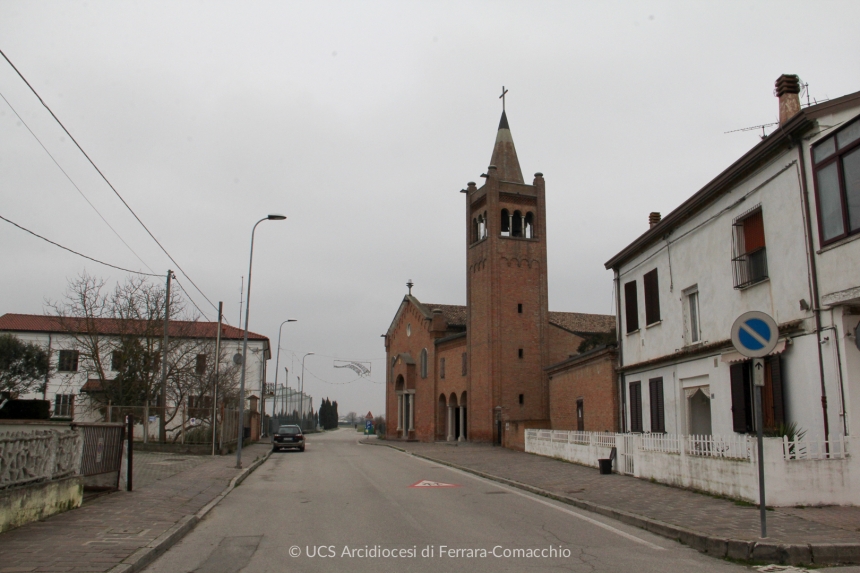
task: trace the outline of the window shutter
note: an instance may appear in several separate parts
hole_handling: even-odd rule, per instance
[[[748,432],[745,392],[744,375],[745,365],[742,363],[731,365],[730,371],[732,407],[733,430],[740,433],[744,433]]]
[[[660,433],[665,432],[664,403],[663,402],[663,378],[656,378],[649,381],[650,410],[651,416],[651,432],[656,432]]]
[[[762,211],[758,211],[743,220],[744,248],[745,252],[749,253],[765,246],[765,242]]]
[[[773,404],[774,422],[777,426],[785,423],[784,393],[783,378],[781,370],[781,358],[778,354],[767,359],[770,369]]]
[[[642,415],[641,392],[641,386],[640,382],[635,382],[630,384],[630,405],[631,427],[631,432],[642,432]]]
[[[638,330],[638,313],[637,296],[636,281],[632,281],[625,284],[624,288],[625,294],[626,320],[626,332],[629,333]]]
[[[646,324],[651,324],[660,321],[659,288],[658,285],[658,272],[656,268],[643,276],[643,283],[646,309]]]

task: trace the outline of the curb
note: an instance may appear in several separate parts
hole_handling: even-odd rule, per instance
[[[154,561],[179,541],[197,525],[210,511],[255,470],[267,460],[273,451],[269,450],[264,455],[242,471],[239,475],[233,477],[227,487],[215,498],[193,515],[186,515],[157,538],[144,547],[140,548],[120,563],[108,571],[108,573],[137,573]]]
[[[760,541],[747,541],[714,537],[703,533],[602,505],[561,495],[533,486],[428,456],[416,453],[389,444],[358,441],[364,445],[385,446],[421,458],[558,501],[632,525],[658,535],[677,541],[714,557],[751,562],[765,562],[794,565],[813,564],[819,565],[860,564],[860,544],[855,543],[835,544],[783,544]]]

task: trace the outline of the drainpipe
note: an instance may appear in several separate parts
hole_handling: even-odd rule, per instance
[[[621,316],[620,305],[620,274],[617,268],[614,270],[615,276],[614,280],[615,286],[616,310],[616,333],[617,341],[618,363],[621,368],[624,365],[623,358],[623,349],[620,314]],[[622,433],[627,432],[626,411],[626,377],[624,373],[618,374],[620,399],[620,429]]]
[[[818,287],[817,271],[811,223],[811,215],[808,197],[808,189],[802,140],[797,138],[793,141],[797,146],[801,180],[801,190],[805,219],[806,240],[811,278],[812,300],[816,334],[819,369],[821,400],[826,451],[829,452],[829,428],[827,398],[825,384],[824,368],[821,338],[821,312]]]

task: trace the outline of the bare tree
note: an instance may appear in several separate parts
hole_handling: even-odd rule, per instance
[[[108,404],[129,407],[147,407],[159,412],[164,422],[161,426],[172,423],[183,407],[192,407],[197,414],[209,409],[209,415],[201,418],[211,418],[211,398],[214,389],[215,369],[220,365],[218,380],[218,399],[236,399],[235,381],[238,368],[232,365],[224,367],[227,362],[224,349],[216,361],[214,334],[201,330],[197,315],[188,314],[184,300],[179,293],[172,293],[167,306],[165,288],[139,277],[130,278],[109,290],[104,280],[83,273],[68,281],[68,288],[62,302],[46,302],[79,356],[79,369],[85,373],[90,384],[91,407],[104,411]],[[164,325],[165,305],[170,310],[168,346],[164,348]],[[167,372],[166,394],[162,403],[162,359],[166,360]],[[161,403],[175,405],[173,409],[156,410]],[[161,440],[166,441],[166,434],[162,431]]]

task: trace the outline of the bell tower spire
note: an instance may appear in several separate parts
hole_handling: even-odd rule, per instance
[[[501,117],[492,155],[490,162],[490,166],[495,166],[495,175],[499,180],[523,184],[524,181],[505,111],[503,110]]]

